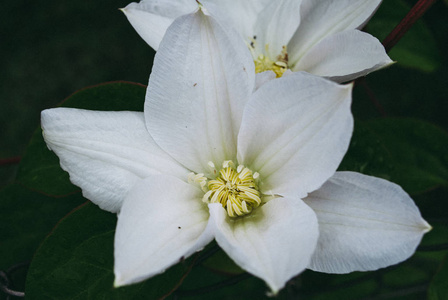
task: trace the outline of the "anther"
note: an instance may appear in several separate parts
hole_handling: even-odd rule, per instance
[[[210,203],[219,203],[226,209],[229,216],[232,217],[243,216],[249,213],[261,204],[260,194],[257,188],[256,182],[252,175],[252,171],[243,165],[236,167],[232,161],[224,161],[222,165],[224,167],[218,172],[219,176],[213,180],[208,180],[207,188],[209,189],[206,193],[203,200],[208,198]]]

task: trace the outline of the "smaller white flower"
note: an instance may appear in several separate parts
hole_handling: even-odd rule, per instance
[[[201,11],[178,18],[169,28],[156,56],[147,91],[144,112],[107,112],[62,108],[42,111],[42,127],[46,144],[59,156],[62,168],[69,172],[71,181],[82,188],[84,195],[103,209],[119,213],[115,239],[115,284],[119,286],[138,282],[162,272],[180,260],[201,249],[213,239],[242,268],[265,281],[273,293],[277,293],[289,279],[306,269],[332,273],[373,270],[403,261],[413,254],[423,235],[430,227],[422,218],[415,204],[401,188],[387,181],[351,172],[335,172],[348,147],[353,125],[350,109],[352,85],[342,85],[302,72],[267,82],[255,90],[255,75],[253,61],[243,42],[231,29]]]
[[[304,71],[340,82],[351,80],[387,66],[393,63],[378,40],[372,36],[360,30],[374,13],[380,4],[381,0],[227,0],[202,0],[203,4],[217,15],[224,19],[238,31],[252,53],[257,73],[272,70],[279,78],[287,70]],[[197,5],[195,0],[166,1],[160,0],[143,0],[139,3],[130,3],[123,11],[132,25],[144,40],[156,51],[166,30],[176,17],[195,11]]]

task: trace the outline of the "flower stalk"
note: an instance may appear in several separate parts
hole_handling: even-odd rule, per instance
[[[4,166],[17,164],[21,161],[21,157],[20,156],[16,156],[14,157],[10,157],[5,159],[1,159],[0,162],[0,166]]]
[[[419,0],[409,12],[402,20],[383,41],[382,44],[388,53],[396,44],[407,32],[413,25],[416,21],[420,19],[425,12],[437,1],[435,0]]]

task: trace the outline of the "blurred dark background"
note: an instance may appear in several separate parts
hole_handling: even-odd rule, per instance
[[[0,22],[1,38],[0,45],[0,76],[1,80],[0,99],[1,103],[0,116],[0,159],[22,155],[33,132],[39,124],[40,110],[53,107],[78,89],[103,82],[121,80],[132,81],[146,84],[150,73],[154,52],[137,34],[129,24],[125,16],[118,8],[124,7],[130,2],[122,0],[70,1],[66,0],[50,1],[15,0],[2,2]],[[15,166],[1,168],[0,186],[13,179]]]
[[[71,1],[67,0],[11,0],[3,1],[0,13],[0,160],[22,156],[33,133],[39,127],[40,111],[55,106],[77,90],[104,82],[122,80],[147,84],[154,56],[154,52],[138,35],[118,8],[125,7],[130,0]],[[433,69],[425,71],[410,67],[401,60],[390,68],[371,74],[357,84],[354,91],[353,112],[357,121],[381,117],[384,112],[387,116],[412,117],[431,122],[448,130],[448,4],[448,0],[440,0],[424,15],[423,20],[434,39]],[[424,216],[443,217],[446,221],[446,188],[440,188],[415,197]],[[18,164],[0,165],[0,188],[13,181]],[[419,275],[415,270],[408,271],[405,267],[387,275],[391,278],[403,278],[407,282],[411,273]],[[323,275],[308,272],[309,283],[315,281],[317,291],[321,286]],[[409,43],[415,48],[430,49],[426,40],[414,40]],[[423,288],[413,299],[422,299],[427,291]],[[443,226],[429,219],[435,226],[434,232]],[[368,30],[374,31],[375,14]],[[430,252],[427,256],[445,254],[442,252]],[[417,0],[405,0],[410,5],[416,4]],[[377,35],[381,40],[390,31]],[[386,2],[399,0],[384,0],[383,7]],[[406,59],[412,62],[412,55]],[[382,107],[383,113],[378,109],[378,105]],[[397,299],[409,299],[405,296]]]
[[[3,2],[0,16],[0,71],[1,84],[0,95],[1,106],[0,113],[0,159],[22,156],[34,130],[38,127],[41,110],[55,106],[72,93],[84,87],[108,81],[124,80],[146,84],[150,73],[154,52],[136,33],[123,14],[117,9],[130,3],[126,0],[70,1],[66,0],[50,1],[13,0]],[[448,128],[447,114],[448,108],[448,65],[446,56],[441,56],[441,63],[436,71],[428,73],[403,67],[399,63],[388,69],[369,75],[365,81],[390,116],[410,116],[432,121],[444,128]],[[436,40],[439,54],[448,53],[447,39],[448,31],[446,20],[448,13],[447,1],[439,0],[427,13],[423,18]],[[367,110],[364,101],[370,101],[365,89],[358,86],[355,92],[353,111],[358,120],[380,116],[372,103]],[[13,180],[16,168],[16,164],[0,167],[0,187]],[[411,6],[418,1],[407,1]]]

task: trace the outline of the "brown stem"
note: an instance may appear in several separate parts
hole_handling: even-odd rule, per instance
[[[21,158],[20,156],[15,156],[17,157],[12,157],[4,159],[0,159],[0,166],[10,165],[14,164],[18,164],[20,162]]]
[[[402,20],[383,41],[382,43],[386,50],[388,53],[395,45],[412,26],[429,8],[433,4],[434,4],[436,0],[419,0],[414,6]]]
[[[356,80],[356,84],[358,84],[362,86],[367,95],[369,99],[372,103],[376,109],[382,117],[386,117],[388,115],[387,114],[384,108],[381,104],[376,98],[373,92],[369,86],[366,82],[365,77],[361,77]]]
[[[205,287],[199,288],[192,290],[184,290],[182,291],[180,290],[176,292],[176,296],[181,297],[185,297],[194,296],[202,294],[209,293],[227,286],[234,285],[238,283],[243,280],[250,278],[252,275],[246,272],[237,275],[230,278],[214,284]]]

